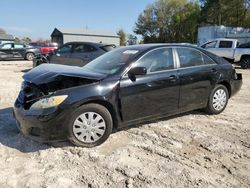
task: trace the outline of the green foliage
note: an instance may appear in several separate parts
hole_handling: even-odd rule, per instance
[[[120,40],[120,46],[126,46],[126,34],[121,28],[117,33],[118,36],[119,34]]]
[[[156,2],[146,7],[146,8],[139,16],[135,26],[134,32],[139,35],[142,35],[144,43],[155,42],[189,42],[193,43],[196,41],[197,35],[198,26],[211,25],[222,25],[236,27],[243,27],[250,28],[250,0],[156,0]]]
[[[127,35],[127,37],[128,40],[127,41],[128,45],[133,45],[137,44],[137,37],[134,35],[131,34]]]
[[[15,43],[20,43],[21,41],[21,39],[17,37],[15,37],[14,40]]]
[[[250,27],[249,16],[250,18],[250,0],[201,0],[202,7],[201,16],[201,23],[206,25],[210,24],[211,25],[222,25],[236,27]]]
[[[198,20],[200,12],[200,7],[198,3],[186,0],[157,0],[154,4],[150,5],[146,8],[142,14],[140,14],[134,30],[135,33],[143,36],[144,43],[153,42],[195,42],[198,24]]]
[[[30,43],[32,40],[28,37],[26,37],[21,40],[25,43]]]

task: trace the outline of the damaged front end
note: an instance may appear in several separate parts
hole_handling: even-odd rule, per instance
[[[81,74],[81,68],[75,69],[77,71],[72,71],[72,67],[68,74],[67,66],[56,65],[52,66],[42,65],[30,71],[23,76],[24,80],[21,87],[19,94],[14,106],[14,115],[17,121],[18,127],[23,134],[30,137],[35,140],[45,142],[52,140],[56,141],[65,139],[66,132],[65,125],[69,119],[68,116],[71,112],[69,108],[62,107],[68,102],[67,99],[70,98],[69,89],[73,90],[76,88],[93,84],[99,82],[101,78],[94,75],[91,78],[91,73]],[[63,70],[59,71],[61,67]]]
[[[20,105],[22,105],[25,110],[29,110],[34,103],[44,98],[53,96],[53,94],[57,91],[59,91],[65,89],[79,86],[91,84],[97,82],[98,80],[89,79],[74,77],[62,76],[58,76],[56,80],[48,83],[43,83],[39,85],[34,84],[27,81],[23,81],[21,88],[22,88],[17,99]]]

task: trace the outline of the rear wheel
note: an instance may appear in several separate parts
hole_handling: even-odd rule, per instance
[[[25,56],[25,59],[29,61],[32,61],[34,57],[34,54],[32,52],[28,52]]]
[[[211,114],[218,114],[222,112],[226,107],[228,102],[229,94],[227,88],[223,85],[217,85],[212,91],[209,97],[209,100],[206,109],[207,112]]]
[[[241,68],[244,69],[250,69],[250,57],[245,57],[247,58],[243,58],[240,62]]]
[[[98,104],[87,104],[82,106],[74,112],[71,120],[69,125],[68,126],[68,139],[75,145],[85,147],[93,147],[101,144],[106,141],[110,134],[111,134],[113,125],[111,114],[109,112],[105,107]]]

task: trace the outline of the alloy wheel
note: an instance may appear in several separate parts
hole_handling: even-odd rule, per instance
[[[250,67],[250,59],[248,58],[246,59],[244,59],[241,64],[241,67],[244,69],[249,69]]]

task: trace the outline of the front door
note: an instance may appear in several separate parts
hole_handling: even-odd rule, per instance
[[[70,57],[73,49],[73,44],[66,44],[62,46],[62,47],[55,51],[55,52],[50,58],[50,63],[66,65],[71,65]]]
[[[6,44],[2,44],[0,47],[0,58],[2,59],[6,59],[13,58],[13,50],[14,44],[10,43],[4,43]]]
[[[122,113],[124,122],[129,122],[134,120],[138,120],[153,116],[167,114],[178,110],[179,90],[179,79],[177,75],[177,70],[175,69],[175,65],[171,48],[160,48],[151,51],[145,55],[139,60],[135,64],[134,66],[145,67],[147,68],[147,74],[143,76],[137,76],[136,80],[132,81],[131,79],[126,76],[121,79],[120,86],[120,96]]]

